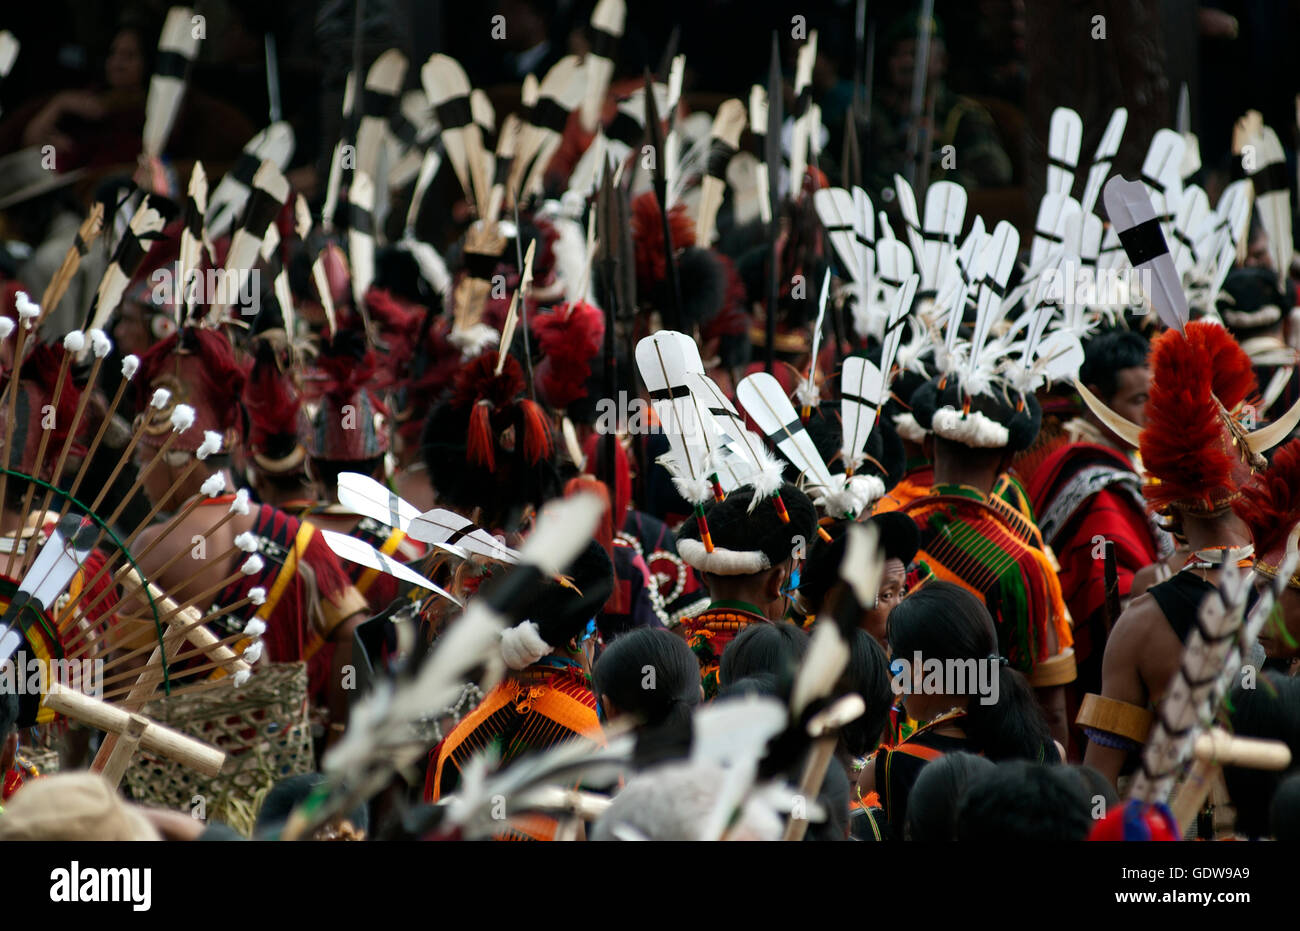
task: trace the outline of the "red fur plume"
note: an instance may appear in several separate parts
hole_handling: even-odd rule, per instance
[[[236,359],[233,348],[227,338],[217,330],[194,327],[180,331],[153,345],[141,356],[139,368],[133,380],[140,409],[144,409],[153,393],[155,378],[178,369],[187,382],[188,404],[205,409],[222,428],[242,429],[240,405],[245,379],[245,372]],[[183,348],[185,352],[178,366],[178,351]]]
[[[315,361],[309,383],[313,385],[312,396],[332,399],[340,404],[346,403],[360,391],[366,390],[381,413],[389,413],[380,400],[378,393],[389,385],[388,373],[382,369],[374,350],[367,349],[359,359],[351,354],[334,354],[322,352]]]
[[[524,444],[524,454],[527,461],[534,465],[551,454],[551,442],[550,423],[544,410],[535,402],[526,399],[519,402],[523,412]]]
[[[494,472],[496,467],[494,450],[495,446],[491,424],[492,409],[488,401],[481,401],[475,404],[471,413],[467,436],[467,462],[486,467],[489,472]]]
[[[561,304],[552,311],[538,313],[530,319],[535,337],[544,356],[534,371],[535,386],[539,396],[552,408],[562,409],[587,395],[586,380],[591,376],[591,361],[601,350],[605,327],[603,311],[591,304],[581,302],[573,304]]]
[[[299,426],[300,398],[291,383],[288,373],[281,371],[273,348],[264,344],[258,347],[256,357],[250,367],[243,398],[244,406],[248,413],[250,426],[249,445],[255,451],[265,451],[277,437],[296,436]]]
[[[507,356],[500,375],[495,374],[497,351],[491,348],[463,365],[454,380],[451,397],[453,407],[464,408],[477,403],[481,400],[487,400],[493,408],[504,408],[513,403],[524,390],[525,384],[522,367],[513,356]]]
[[[1214,323],[1198,321],[1186,325],[1187,342],[1206,358],[1208,367],[1201,372],[1210,374],[1214,393],[1227,409],[1234,412],[1238,405],[1258,394],[1258,385],[1251,360],[1225,328]]]
[[[1146,409],[1147,422],[1140,436],[1140,451],[1145,468],[1155,480],[1145,485],[1146,498],[1157,510],[1182,501],[1210,510],[1222,504],[1235,490],[1242,475],[1241,458],[1220,412],[1219,402],[1231,412],[1257,390],[1249,359],[1222,326],[1204,322],[1188,323],[1186,339],[1176,331],[1166,331],[1154,340],[1150,357],[1151,387]]]
[[[657,200],[653,192],[644,192],[632,201],[630,223],[633,237],[638,290],[649,292],[655,284],[666,277],[666,261],[661,213]],[[668,210],[674,252],[695,244],[694,225],[683,204],[678,203]]]
[[[1234,511],[1249,526],[1257,555],[1276,567],[1285,552],[1286,542],[1293,528],[1300,519],[1300,439],[1293,439],[1277,450],[1272,463],[1268,469],[1255,475],[1242,489],[1241,497],[1234,503]]]
[[[381,362],[388,374],[388,380],[394,381],[404,377],[416,347],[426,312],[423,306],[402,300],[386,290],[372,287],[366,294],[366,304],[380,341],[388,347]]]

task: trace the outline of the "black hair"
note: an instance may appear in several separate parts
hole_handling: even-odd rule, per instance
[[[994,770],[971,781],[956,808],[955,839],[962,841],[1033,842],[1065,841],[1074,842],[1086,840],[1092,826],[1089,800],[1079,780],[1063,767],[1052,767],[1016,760],[999,764]]]
[[[1279,841],[1300,841],[1300,771],[1286,777],[1279,784],[1274,794],[1270,808],[1270,821],[1273,837]]]
[[[719,699],[723,699],[754,696],[775,697],[779,698],[783,697],[782,685],[777,676],[767,672],[756,672],[730,682],[720,683],[718,695]]]
[[[863,715],[843,728],[840,733],[841,746],[853,757],[862,757],[876,748],[887,725],[894,698],[889,662],[883,650],[873,637],[862,629],[856,629],[853,634],[850,645],[850,658],[840,682],[841,691],[856,693],[862,697],[866,707]]]
[[[1236,809],[1236,831],[1251,838],[1270,836],[1270,808],[1274,795],[1285,776],[1300,770],[1300,711],[1300,680],[1269,671],[1259,678],[1251,689],[1240,685],[1233,689],[1228,706],[1232,734],[1239,736],[1283,741],[1290,749],[1293,764],[1285,771],[1265,770],[1234,766],[1223,766],[1223,774],[1229,795]]]
[[[1107,811],[1120,803],[1119,795],[1109,779],[1093,767],[1081,764],[1071,764],[1065,768],[1080,781],[1090,798],[1090,804],[1099,797],[1103,800]]]
[[[607,696],[619,711],[634,714],[647,726],[661,725],[670,718],[689,718],[690,710],[700,701],[700,681],[699,664],[694,654],[682,638],[662,628],[638,628],[617,637],[601,654],[592,671],[594,689],[598,696]],[[652,672],[651,685],[645,683]]]
[[[809,635],[792,623],[783,622],[770,624],[764,623],[751,624],[739,633],[726,647],[720,660],[719,679],[720,683],[730,683],[758,673],[768,673],[775,677],[783,693],[791,687],[795,673],[807,649],[809,640]]]
[[[1095,386],[1099,399],[1109,401],[1118,392],[1118,375],[1121,370],[1146,366],[1150,350],[1149,342],[1140,333],[1125,329],[1113,329],[1102,333],[1089,340],[1085,346],[1084,359],[1079,371],[1079,381],[1085,385]]]
[[[639,628],[618,636],[601,654],[592,671],[592,685],[599,701],[607,696],[618,711],[630,713],[639,719],[632,763],[640,769],[689,756],[692,740],[691,714],[701,697],[699,666],[694,654],[680,637],[662,628]],[[655,679],[647,685],[646,676],[652,670]]]
[[[997,769],[991,760],[967,752],[955,751],[946,754],[923,767],[909,791],[905,827],[905,839],[919,841],[950,841],[954,839],[957,808],[971,782]]]
[[[886,626],[892,655],[910,660],[917,652],[924,659],[985,661],[999,656],[993,620],[984,604],[974,594],[955,584],[933,581],[898,603],[890,612]],[[976,699],[970,700],[963,726],[973,749],[995,760],[1018,758],[1054,762],[1059,760],[1045,718],[1025,677],[1006,663],[998,663],[998,701],[987,705]]]

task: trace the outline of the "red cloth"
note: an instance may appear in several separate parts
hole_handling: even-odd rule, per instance
[[[1125,495],[1104,488],[1095,495],[1053,545],[1061,566],[1059,574],[1064,596],[1076,625],[1076,656],[1085,659],[1090,651],[1090,636],[1084,632],[1092,625],[1085,622],[1101,613],[1104,605],[1104,561],[1094,540],[1101,537],[1114,543],[1119,597],[1128,598],[1136,571],[1157,561],[1157,554],[1146,519]]]
[[[1136,571],[1157,561],[1159,553],[1146,512],[1134,496],[1120,485],[1110,484],[1083,499],[1058,529],[1049,527],[1050,543],[1060,564],[1059,576],[1063,596],[1074,621],[1076,658],[1081,662],[1091,654],[1094,638],[1105,636],[1101,621],[1105,602],[1103,541],[1111,541],[1115,548],[1119,598],[1128,597]],[[1132,473],[1129,463],[1117,451],[1096,444],[1080,443],[1064,445],[1045,459],[1025,483],[1040,520],[1049,513],[1054,502],[1083,468],[1110,468],[1117,472]]]

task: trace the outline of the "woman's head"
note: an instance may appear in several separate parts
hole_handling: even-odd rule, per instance
[[[844,692],[856,693],[862,697],[866,707],[864,714],[841,729],[842,748],[852,756],[861,757],[875,750],[888,721],[894,698],[888,660],[883,650],[873,637],[864,630],[854,630],[849,661],[840,683]]]
[[[965,704],[966,716],[963,726],[975,749],[993,759],[1020,758],[1045,762],[1059,762],[1045,718],[1025,677],[1009,666],[999,652],[994,622],[982,601],[969,591],[952,583],[932,582],[899,603],[888,618],[888,636],[897,671],[899,662],[911,663],[913,671],[909,694],[938,695],[955,705]],[[938,690],[934,692],[934,670],[941,671]]]
[[[996,635],[992,618],[984,604],[972,592],[951,583],[932,582],[897,604],[888,616],[887,635],[893,656],[910,660],[918,651],[924,659],[983,659],[997,655]]]
[[[795,673],[808,645],[808,635],[792,623],[760,624],[749,625],[727,645],[720,660],[719,681],[722,686],[762,672],[773,675],[786,691],[792,684]]]
[[[639,628],[617,637],[602,653],[593,669],[593,684],[608,716],[612,718],[626,714],[634,716],[647,725],[659,725],[678,708],[687,711],[699,702],[701,688],[698,662],[684,640],[668,631],[656,628]]]
[[[926,765],[921,771],[909,793],[905,827],[905,839],[919,841],[950,841],[954,839],[956,811],[966,789],[972,781],[996,769],[996,764],[985,758],[967,752],[951,752]]]

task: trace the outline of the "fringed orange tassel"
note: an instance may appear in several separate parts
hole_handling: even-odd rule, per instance
[[[495,470],[495,457],[493,433],[491,423],[491,404],[485,400],[474,405],[470,418],[467,439],[467,460],[474,464],[484,466],[491,472]]]
[[[523,450],[529,464],[534,464],[551,454],[551,436],[549,422],[543,409],[535,402],[528,400],[521,400],[520,405],[523,412],[524,440]]]

